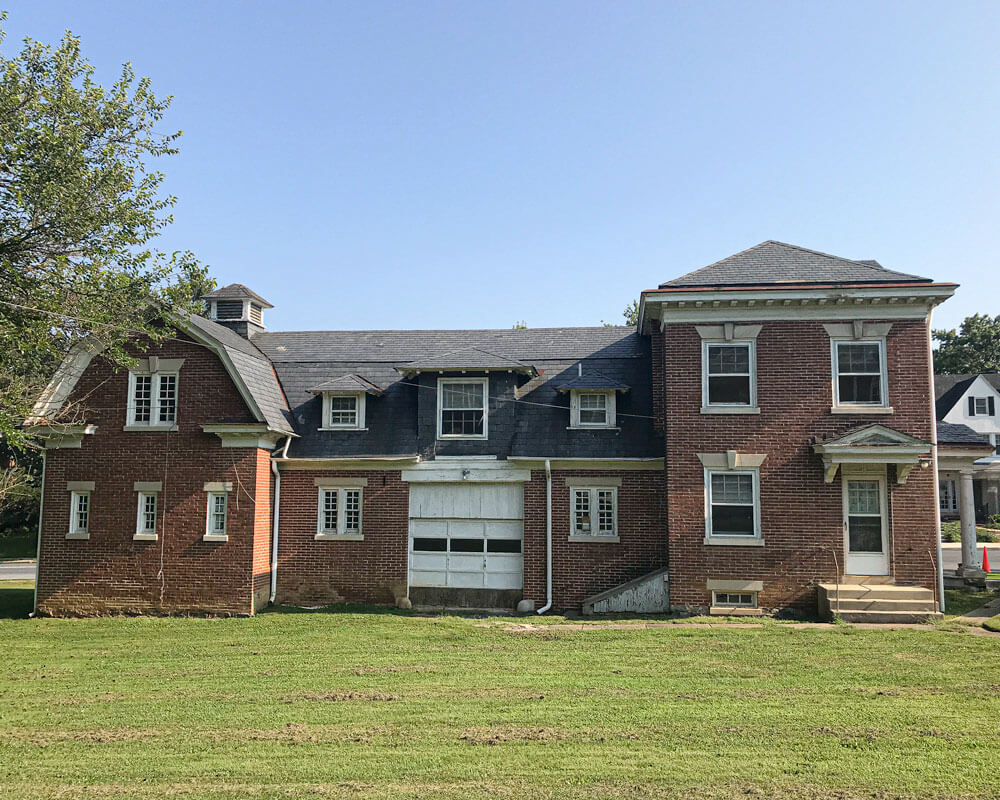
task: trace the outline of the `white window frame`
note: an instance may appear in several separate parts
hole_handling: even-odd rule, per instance
[[[137,540],[156,540],[158,536],[158,519],[160,511],[159,496],[159,491],[143,490],[137,491],[138,497],[137,507],[136,530],[133,538]],[[145,514],[144,510],[145,500],[149,497],[154,498],[154,522],[152,530],[145,526]]]
[[[314,538],[318,540],[334,540],[359,541],[363,539],[364,489],[360,484],[355,486],[319,486],[317,494],[318,501],[317,508],[317,531]],[[358,526],[356,530],[346,530],[346,496],[348,492],[358,492]],[[325,526],[325,493],[337,493],[337,516],[336,529],[330,529]]]
[[[867,410],[883,408],[889,408],[888,375],[886,338],[877,338],[853,339],[847,338],[831,338],[831,355],[833,406],[834,410]],[[878,345],[880,364],[880,402],[876,403],[867,402],[863,403],[842,403],[839,394],[839,364],[838,349],[842,345]]]
[[[958,513],[957,482],[955,479],[942,478],[939,482],[939,507],[941,512],[948,513]]]
[[[705,544],[714,545],[763,545],[761,520],[760,477],[759,468],[750,468],[728,469],[707,466],[704,470],[705,514]],[[714,534],[712,530],[712,475],[750,475],[752,479],[753,513],[754,531],[753,535]]]
[[[569,484],[569,541],[604,542],[619,542],[619,494],[618,487],[606,485],[592,485],[588,483]],[[611,492],[613,503],[613,533],[600,533],[597,528],[597,512],[600,492]],[[576,492],[589,492],[589,504],[591,519],[591,532],[584,532],[577,529],[576,524]]]
[[[480,378],[476,377],[465,378],[439,377],[437,384],[437,440],[488,440],[489,402],[489,377]],[[450,384],[471,384],[476,383],[483,385],[483,434],[444,434],[442,426],[443,420],[443,386]]]
[[[616,405],[616,391],[612,390],[588,389],[571,389],[570,394],[570,427],[574,429],[612,429],[617,426]],[[604,397],[606,418],[604,423],[590,423],[581,421],[580,417],[581,411],[581,401],[583,395],[595,395]]]
[[[357,430],[365,430],[366,398],[367,394],[362,392],[354,393],[322,393],[322,418],[319,430],[332,431]],[[331,424],[330,417],[332,410],[332,398],[351,397],[355,398],[355,422],[350,424]]]
[[[206,525],[203,539],[206,541],[228,541],[228,498],[229,492],[225,491],[207,491],[207,500]],[[223,497],[225,504],[223,514],[224,514],[223,529],[220,533],[213,529],[213,519],[214,513],[213,508],[215,498]]]
[[[757,410],[757,397],[756,339],[733,340],[704,338],[702,342],[702,408],[707,409]],[[748,358],[750,399],[749,403],[730,403],[710,402],[709,383],[709,347],[739,346],[748,348]]]
[[[179,370],[153,372],[140,370],[131,370],[129,376],[126,429],[153,430],[177,430],[180,406],[179,401]],[[137,421],[135,400],[136,380],[138,376],[151,378],[150,417],[149,421]],[[161,400],[160,389],[160,377],[173,377],[175,381],[174,402],[174,420],[167,422],[159,422]]]
[[[731,608],[758,609],[758,592],[742,590],[737,591],[731,590],[712,590],[712,606],[718,608]],[[750,602],[732,602],[728,600],[722,601],[720,597],[742,596],[745,595],[750,596]]]
[[[974,416],[989,416],[989,397],[974,397]],[[980,403],[981,405],[982,410],[980,410]]]
[[[84,539],[89,539],[89,524],[92,508],[91,498],[92,492],[88,490],[71,490],[70,509],[70,517],[67,538]],[[79,503],[82,498],[86,498],[87,507],[86,511],[87,523],[83,528],[79,524]]]

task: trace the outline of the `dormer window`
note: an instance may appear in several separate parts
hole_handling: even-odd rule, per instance
[[[465,379],[461,378],[438,378],[438,439],[450,438],[487,439],[488,378]]]
[[[988,397],[968,397],[969,409],[969,416],[995,416],[995,399],[992,396]]]
[[[151,357],[141,361],[129,374],[129,390],[126,425],[124,429],[155,430],[177,430],[179,371],[184,359],[165,359]]]
[[[323,423],[320,430],[362,430],[365,426],[365,392],[347,394],[337,393],[323,393]]]
[[[616,392],[612,390],[571,390],[570,397],[571,428],[609,428],[616,426]]]

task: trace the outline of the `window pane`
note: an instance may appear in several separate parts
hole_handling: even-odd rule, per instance
[[[492,539],[487,541],[487,552],[494,553],[520,553],[522,549],[522,544],[521,540],[511,539]]]
[[[975,398],[975,413],[978,415],[984,415],[988,414],[988,398]]]
[[[328,490],[323,492],[323,530],[327,532],[335,532],[337,527],[337,511],[338,495],[337,490]]]
[[[150,422],[152,387],[152,377],[137,375],[135,378],[135,392],[133,400],[134,404],[135,422]]]
[[[726,377],[709,377],[708,382],[709,404],[735,404],[750,405],[750,376],[728,376]]]
[[[713,504],[712,509],[711,530],[713,535],[742,535],[751,536],[755,535],[753,506],[723,505]]]
[[[213,534],[221,535],[225,534],[226,530],[227,495],[223,494],[213,494],[211,497],[211,508],[210,531]]]
[[[598,490],[598,532],[605,535],[613,535],[615,532],[615,492],[608,490]]]
[[[156,516],[157,496],[154,494],[146,494],[142,496],[141,531],[145,533],[154,533],[156,530]]]
[[[716,473],[711,476],[712,503],[730,503],[753,504],[753,476],[748,474],[736,474]]]
[[[881,403],[881,379],[879,375],[870,376],[840,376],[838,380],[839,390],[839,399],[841,403]]]
[[[858,344],[839,343],[838,348],[838,367],[839,373],[880,373],[880,345],[872,343]]]
[[[176,376],[161,375],[159,378],[159,404],[158,421],[162,423],[171,423],[175,421],[176,417],[177,395],[176,397],[177,381]]]
[[[749,374],[749,345],[710,345],[708,349],[708,371],[710,375],[721,374]]]
[[[482,383],[447,383],[442,385],[442,409],[477,409],[482,410],[484,405],[484,387]]]
[[[352,396],[338,397],[330,397],[330,410],[329,425],[353,425],[357,424],[357,398]]]
[[[450,551],[454,553],[482,553],[484,550],[484,544],[485,540],[481,539],[459,538],[450,539],[449,546]]]
[[[89,523],[89,494],[80,494],[76,496],[75,522],[75,526],[74,530],[78,532],[87,532]]]
[[[573,494],[574,500],[574,530],[578,533],[590,533],[591,529],[590,506],[590,494],[589,490],[575,490]]]
[[[850,514],[880,514],[879,481],[865,481],[851,480],[848,485],[848,505]]]
[[[443,435],[482,435],[484,415],[481,410],[474,411],[444,410],[442,414],[442,422],[441,427]]]
[[[580,409],[598,409],[602,410],[606,408],[607,395],[602,394],[580,394]]]
[[[361,494],[360,490],[344,490],[344,517],[345,532],[357,533],[360,529],[361,501]]]
[[[443,538],[415,537],[413,540],[413,550],[424,552],[443,552],[447,550],[447,539]]]
[[[881,517],[849,517],[849,540],[851,552],[882,552],[882,542]]]

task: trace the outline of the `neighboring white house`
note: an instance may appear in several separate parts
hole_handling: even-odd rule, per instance
[[[1000,374],[988,373],[975,375],[936,375],[935,380],[937,418],[939,422],[964,426],[988,438],[993,448],[993,455],[975,460],[972,469],[975,516],[982,521],[989,516],[1000,513]],[[940,509],[943,517],[958,517],[960,509],[961,474],[941,468],[940,474]]]

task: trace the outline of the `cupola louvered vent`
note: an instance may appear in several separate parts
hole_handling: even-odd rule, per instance
[[[262,325],[262,309],[260,305],[251,302],[250,304],[249,317],[250,321],[259,325]]]
[[[216,303],[216,320],[240,320],[243,316],[243,301],[239,300],[218,300]]]

